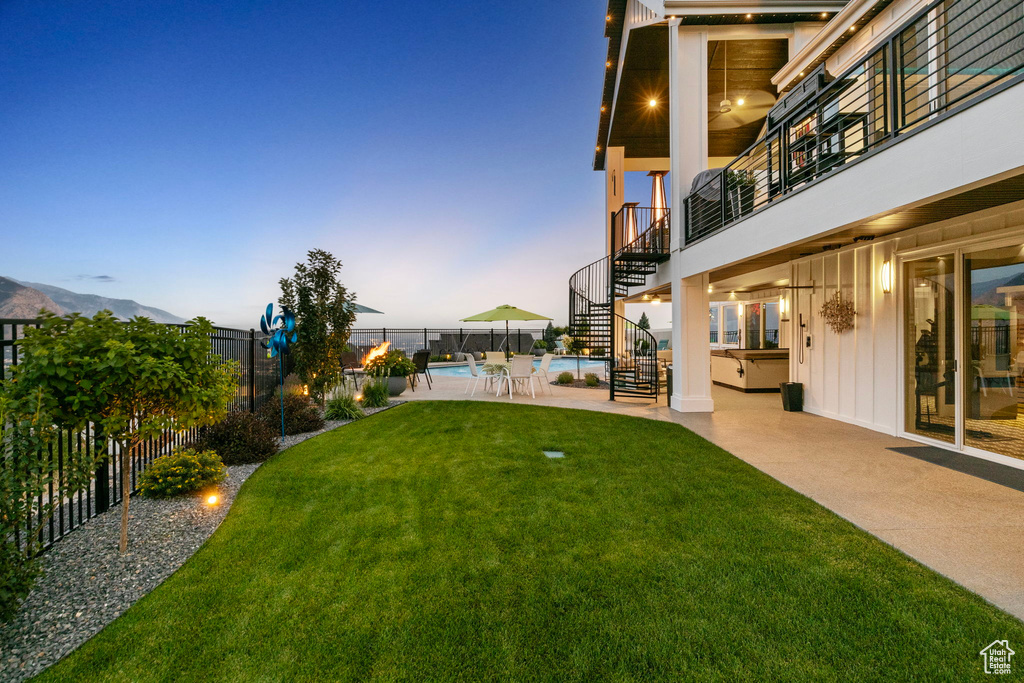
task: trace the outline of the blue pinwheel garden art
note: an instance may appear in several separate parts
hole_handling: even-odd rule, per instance
[[[285,436],[284,403],[284,379],[283,356],[289,349],[289,344],[297,341],[296,323],[294,314],[287,307],[282,307],[282,313],[273,317],[273,304],[269,303],[267,307],[265,313],[260,319],[260,327],[263,333],[269,337],[266,341],[261,342],[262,346],[268,350],[268,358],[278,357],[279,363],[282,440]]]

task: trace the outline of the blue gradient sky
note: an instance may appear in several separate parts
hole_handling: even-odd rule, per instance
[[[326,248],[344,261],[343,279],[363,304],[386,311],[386,316],[360,316],[360,326],[457,325],[457,319],[506,302],[566,321],[567,277],[603,250],[603,175],[590,171],[606,52],[602,0],[546,0],[534,2],[388,2],[317,2],[63,1],[58,3],[6,0],[0,12],[0,275],[140,301],[188,317],[205,314],[219,324],[250,327],[278,292],[277,283],[310,248]],[[648,200],[645,177],[631,180],[634,201]]]

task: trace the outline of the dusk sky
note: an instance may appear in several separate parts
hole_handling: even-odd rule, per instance
[[[568,276],[603,253],[603,174],[591,170],[606,50],[602,0],[547,0],[530,3],[470,2],[316,2],[33,2],[0,2],[0,255],[0,275],[157,305],[185,318],[203,314],[221,325],[251,327],[279,291],[277,283],[312,247],[330,250],[345,263],[342,279],[363,303],[387,314],[360,316],[357,326],[456,326],[458,319],[507,302],[566,322]],[[648,201],[649,179],[634,173],[627,200]]]

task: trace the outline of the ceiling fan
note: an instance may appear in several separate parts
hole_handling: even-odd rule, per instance
[[[755,122],[766,117],[768,112],[775,103],[776,99],[772,94],[765,91],[754,91],[737,98],[735,106],[728,96],[728,55],[727,51],[728,41],[723,41],[723,56],[724,62],[723,91],[717,113],[712,111],[709,117],[709,130],[720,130],[736,128]],[[710,98],[710,102],[718,99],[718,94],[714,93]]]

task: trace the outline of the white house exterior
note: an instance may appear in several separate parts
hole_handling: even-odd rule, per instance
[[[670,407],[679,411],[714,411],[713,382],[741,390],[773,390],[781,380],[802,383],[804,411],[1024,468],[1024,5],[1018,0],[816,0],[610,0],[606,19],[609,53],[594,167],[607,175],[607,259],[580,270],[571,281],[570,324],[589,341],[591,356],[609,358],[620,393],[651,394],[670,373]],[[648,337],[630,324],[629,304],[656,298],[672,306],[672,347],[655,352]],[[668,208],[640,206],[623,194],[625,173],[668,172]],[[855,311],[850,329],[835,331],[827,325],[822,306],[837,297]]]

